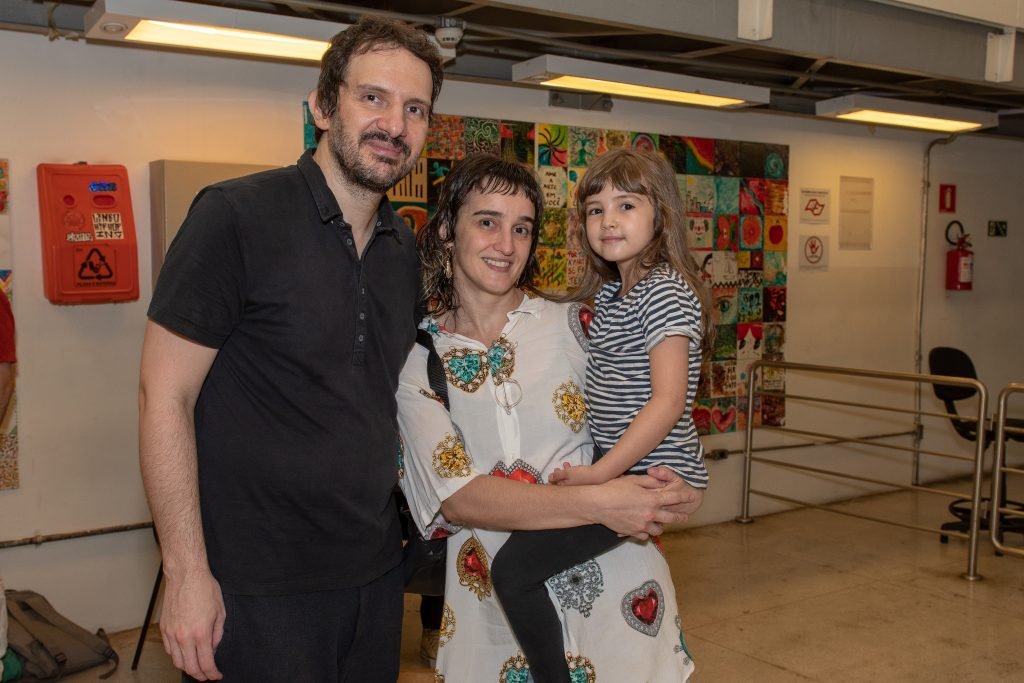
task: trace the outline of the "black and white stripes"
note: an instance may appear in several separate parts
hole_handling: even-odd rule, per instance
[[[604,284],[596,299],[596,316],[590,327],[590,345],[586,379],[586,397],[591,429],[595,440],[605,452],[609,450],[622,435],[651,396],[650,350],[668,336],[679,335],[690,338],[688,366],[687,385],[686,407],[682,417],[662,443],[648,456],[639,462],[631,471],[641,471],[658,464],[667,466],[678,472],[692,487],[707,487],[708,474],[704,464],[703,449],[694,426],[691,412],[701,367],[701,306],[698,298],[678,272],[665,263],[656,267],[623,296],[618,297],[619,281]]]

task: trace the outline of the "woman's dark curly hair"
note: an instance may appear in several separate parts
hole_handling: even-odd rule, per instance
[[[453,257],[455,230],[459,212],[473,190],[485,194],[523,195],[534,205],[535,215],[528,260],[516,284],[520,288],[536,293],[533,283],[538,268],[535,253],[543,215],[543,197],[536,175],[532,169],[517,162],[503,160],[495,156],[483,153],[470,155],[454,164],[445,179],[435,213],[418,235],[418,250],[421,263],[424,295],[433,316],[456,311],[460,306],[450,273],[446,273],[446,266]]]

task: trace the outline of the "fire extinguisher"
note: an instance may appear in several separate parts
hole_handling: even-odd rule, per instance
[[[947,252],[946,265],[946,289],[956,291],[968,291],[972,289],[974,253],[970,248],[969,234],[964,233],[962,224],[955,220],[950,222],[946,229],[946,240],[953,248]],[[959,234],[953,239],[950,234],[951,229],[955,227],[959,228]]]

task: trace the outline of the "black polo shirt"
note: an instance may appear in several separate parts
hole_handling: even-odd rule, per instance
[[[400,557],[400,534],[391,492],[397,478],[396,390],[399,374],[415,338],[415,308],[420,282],[413,233],[383,200],[375,229],[360,259],[348,224],[310,151],[294,165],[210,186],[198,194],[179,233],[170,247],[147,314],[155,323],[218,352],[195,407],[201,513],[210,567],[226,593],[259,595],[334,589],[366,584],[398,564]]]

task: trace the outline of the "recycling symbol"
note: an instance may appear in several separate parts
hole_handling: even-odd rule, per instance
[[[96,248],[92,248],[81,265],[78,272],[78,278],[84,280],[103,280],[113,278],[113,272],[102,253]]]

